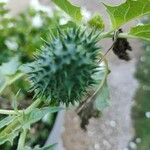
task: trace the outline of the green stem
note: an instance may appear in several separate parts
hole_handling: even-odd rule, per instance
[[[21,116],[17,116],[13,122],[8,125],[5,129],[0,132],[0,136],[6,133],[11,133],[12,131],[13,130],[20,124],[19,119],[19,117],[22,117],[22,114]],[[24,112],[24,114],[30,113],[34,108],[38,107],[38,105],[42,102],[41,99],[38,99],[32,103]]]
[[[27,132],[27,129],[24,129],[20,135],[18,146],[17,150],[24,150],[25,141]]]
[[[101,57],[105,58],[103,60],[103,61],[105,65],[105,72],[104,77],[101,82],[100,85],[95,92],[91,97],[88,102],[91,102],[95,100],[94,97],[98,96],[97,95],[97,93],[99,93],[103,87],[106,81],[107,81],[107,77],[109,73],[109,70],[108,63],[105,57],[103,57],[103,56],[101,53],[102,56]],[[100,63],[101,63],[101,62],[100,61]]]
[[[107,38],[112,38],[114,35],[113,31],[108,31],[110,32],[105,32],[100,35],[99,40],[101,40]],[[119,33],[118,37],[123,38],[137,38],[137,37],[130,35],[127,34],[129,33]]]
[[[16,114],[21,113],[24,111],[22,110],[15,111],[13,110],[6,110],[0,109],[0,114],[11,115],[18,115]],[[41,99],[38,99],[32,103],[25,111],[25,113],[29,113],[41,103]]]
[[[92,102],[95,101],[95,98],[100,91],[101,93],[101,89],[102,89],[104,85],[107,80],[107,77],[109,73],[109,69],[107,61],[105,57],[104,58],[102,54],[101,53],[101,58],[103,58],[102,62],[106,63],[105,64],[105,73],[103,78],[98,88],[97,89],[90,98],[85,101],[85,103],[84,103],[77,109],[77,113],[79,113]]]
[[[5,88],[13,83],[17,80],[24,76],[26,74],[22,73],[17,74],[14,78],[13,78],[10,80],[6,82],[5,83],[0,89],[0,95],[4,90]]]
[[[39,98],[31,104],[25,111],[25,113],[30,113],[34,108],[38,107],[42,100]]]
[[[22,112],[22,110],[17,111],[11,110],[6,110],[0,109],[0,114],[11,115],[15,115]]]
[[[41,99],[38,99],[35,101],[27,108],[26,109],[24,112],[26,113],[30,113],[34,108],[39,107],[37,106],[41,103]],[[22,110],[16,110],[18,111],[12,110],[6,110],[0,109],[0,114],[11,115],[18,115],[16,114],[21,113],[24,111]]]
[[[120,33],[119,32],[118,37],[122,38],[126,38],[137,39],[148,40],[146,39],[145,38],[132,35],[131,35],[127,33]],[[114,35],[112,29],[111,31],[102,33],[99,38],[99,40],[101,40],[107,38],[112,38]]]
[[[113,36],[113,32],[115,31],[112,30],[108,32],[104,32],[100,34],[99,40],[101,40],[107,38],[112,38]]]
[[[137,39],[141,38],[142,39],[141,37],[137,37],[137,36],[130,35],[127,33],[121,33],[117,36],[121,38],[126,38]]]

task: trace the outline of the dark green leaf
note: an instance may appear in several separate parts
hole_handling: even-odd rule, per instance
[[[0,135],[0,145],[3,144],[8,141],[12,144],[14,139],[14,138],[18,136],[20,131],[19,129],[13,129],[15,130],[11,130],[13,131],[9,133],[5,132],[4,133]]]
[[[126,23],[131,20],[141,17],[145,15],[150,14],[150,1],[148,0],[127,0],[126,2],[120,5],[116,6],[111,6],[104,4],[107,9],[107,11],[109,14],[112,24],[113,29],[119,28],[122,25]]]
[[[22,128],[30,128],[30,125],[38,121],[44,117],[47,113],[54,113],[62,109],[59,107],[45,107],[41,109],[39,109],[37,108],[32,111],[31,113],[23,115],[25,116],[21,118],[20,117],[20,121],[22,125]]]
[[[42,118],[48,113],[53,113],[58,111],[62,109],[58,107],[45,107],[41,109],[35,108],[31,113],[25,114],[25,113],[20,116],[18,116],[14,118],[15,120],[9,125],[0,132],[0,144],[2,144],[6,142],[6,141],[10,141],[12,143],[14,138],[17,136],[18,136],[19,132],[23,129],[21,128],[27,129],[25,128],[30,128],[30,125],[38,121]]]
[[[9,116],[0,121],[0,128],[2,128],[10,123],[14,120],[14,116]]]
[[[129,33],[129,35],[140,38],[146,40],[150,41],[150,24],[144,24],[146,25],[141,25],[131,28],[131,29]]]
[[[80,7],[75,6],[72,4],[67,0],[52,0],[53,2],[65,12],[69,15],[74,19],[78,21],[80,21],[82,18]]]

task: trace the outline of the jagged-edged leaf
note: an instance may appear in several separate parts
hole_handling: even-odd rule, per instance
[[[95,14],[88,22],[88,23],[90,26],[95,28],[101,31],[105,30],[104,29],[104,23],[102,18],[99,14]]]
[[[52,0],[53,2],[65,12],[69,15],[74,19],[78,21],[80,21],[82,18],[80,7],[74,6],[76,5],[70,4],[72,3],[68,1],[70,0]]]
[[[146,40],[150,41],[150,24],[144,24],[146,25],[141,25],[131,28],[130,33],[129,31],[129,35],[133,35],[132,36],[140,38]]]
[[[19,135],[20,130],[16,130],[18,131],[14,131],[9,134],[6,135],[2,137],[0,137],[0,145],[3,144],[8,141],[12,144],[11,145],[13,144],[13,140]]]
[[[19,132],[20,132],[21,124],[19,124],[18,120],[18,116],[16,117],[15,115],[13,121],[8,124],[0,133],[0,145],[6,142],[6,141],[10,141],[12,143],[15,137],[18,136]]]
[[[9,132],[3,132],[3,134],[0,134],[0,145],[3,144],[8,141],[12,144],[13,144],[13,142],[14,138],[18,136],[20,131],[20,129],[16,128],[18,129],[14,129],[14,131],[12,128],[12,131],[8,133]]]
[[[37,108],[32,111],[29,113],[28,114],[24,113],[21,115],[14,118],[13,122],[12,122],[5,128],[0,132],[0,145],[6,142],[6,141],[10,141],[12,143],[14,138],[17,136],[18,136],[19,132],[23,129],[30,128],[30,125],[38,121],[48,113],[53,113],[58,111],[62,109],[59,107],[45,107],[41,109],[39,109]]]
[[[6,117],[0,121],[0,128],[3,128],[4,127],[13,121],[15,117],[13,116],[9,116],[7,117]]]
[[[22,116],[14,116],[13,121],[10,122],[0,133],[0,145],[8,141],[12,144],[14,139],[14,138],[18,136],[20,131],[21,131],[22,127],[22,125],[19,121],[19,118]]]
[[[117,6],[111,6],[104,4],[105,8],[106,6],[107,11],[109,14],[112,24],[113,29],[118,28],[122,25],[126,23],[131,20],[135,19],[139,17],[141,17],[145,15],[150,14],[150,0],[126,0],[126,2]]]
[[[95,107],[100,111],[101,111],[108,106],[109,106],[109,91],[106,81],[105,83],[101,89],[97,94],[95,101]]]
[[[30,125],[38,121],[44,117],[47,113],[53,113],[57,112],[63,108],[57,107],[45,107],[41,109],[38,108],[34,109],[31,113],[27,114],[25,114],[21,119],[20,117],[20,121],[22,124],[22,128],[30,128]]]

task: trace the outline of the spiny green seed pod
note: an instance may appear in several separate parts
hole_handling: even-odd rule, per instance
[[[89,87],[96,83],[96,82],[93,76],[97,71],[98,65],[98,61],[97,63],[99,51],[100,48],[96,45],[98,41],[98,35],[93,32],[88,33],[88,31],[83,31],[79,28],[75,28],[70,28],[64,31],[59,30],[59,34],[55,37],[54,36],[50,42],[45,42],[45,46],[41,48],[39,52],[36,56],[36,60],[30,64],[29,78],[32,84],[31,91],[35,91],[35,97],[42,96],[47,99],[49,98],[55,103],[63,103],[67,105],[72,104],[76,101],[79,102],[81,98],[86,92]]]

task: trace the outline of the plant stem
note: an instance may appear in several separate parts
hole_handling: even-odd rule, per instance
[[[110,51],[113,47],[114,46],[114,42],[111,46],[106,52],[103,56],[99,61],[99,63],[100,63],[104,60],[106,56]]]
[[[137,39],[140,40],[140,39],[143,40],[148,40],[149,42],[149,39],[144,37],[139,37],[141,36],[137,37],[139,36],[130,35],[129,33],[120,33],[118,36],[118,37],[123,38]]]
[[[6,81],[0,89],[0,95],[4,90],[5,88],[13,83],[17,80],[24,76],[26,74],[22,73],[20,73],[15,76],[15,77],[8,81]]]
[[[130,35],[127,33],[120,33],[118,36],[118,37],[123,38],[127,38],[136,39],[140,39],[138,38],[144,39],[142,37],[138,37],[131,35]]]
[[[13,110],[6,110],[0,109],[0,114],[11,115],[18,115],[16,114],[21,113],[24,111],[22,110],[15,111]],[[41,100],[42,99],[38,99],[32,103],[25,111],[25,113],[29,113],[40,104]]]
[[[148,40],[143,37],[140,37],[132,35],[131,35],[128,33],[119,33],[118,36],[120,38],[126,38],[137,39]],[[114,35],[112,29],[111,31],[102,33],[103,34],[100,34],[99,40],[101,40],[107,38],[112,38]]]
[[[17,150],[24,150],[25,140],[27,132],[27,129],[24,129],[20,135],[18,146]]]
[[[25,113],[30,113],[34,108],[38,107],[38,106],[41,102],[42,100],[39,98],[31,104],[25,111]]]
[[[108,32],[104,32],[100,34],[99,40],[101,40],[107,38],[112,38],[113,36],[113,34],[111,34],[115,31],[112,30]]]
[[[0,109],[0,114],[11,115],[16,115],[17,113],[21,113],[23,111],[21,110],[17,111],[11,110],[6,110]]]
[[[91,103],[96,100],[95,99],[95,98],[100,91],[101,93],[101,90],[103,87],[107,79],[108,73],[109,75],[109,70],[107,60],[106,61],[105,56],[104,58],[102,54],[101,53],[103,60],[103,61],[105,64],[105,72],[104,77],[101,82],[98,88],[97,89],[90,98],[85,101],[85,103],[83,103],[76,111],[78,115],[85,107],[86,107]],[[101,61],[100,62],[101,64]]]
[[[8,125],[5,129],[0,132],[0,136],[6,133],[9,133],[13,131],[11,130],[13,130],[20,124],[19,119],[19,118],[23,116],[21,115],[22,116],[17,116],[13,122]],[[30,113],[34,108],[38,107],[38,105],[43,101],[40,99],[38,99],[35,101],[27,108],[26,109],[24,112],[24,114]]]

